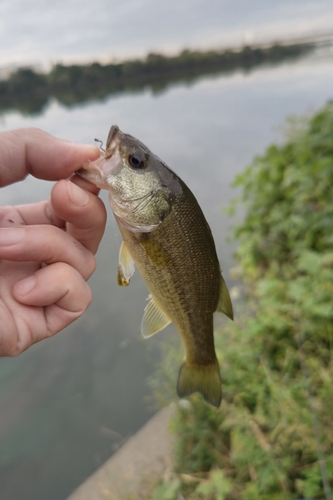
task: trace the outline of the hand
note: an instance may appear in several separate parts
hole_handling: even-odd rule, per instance
[[[106,218],[105,206],[96,195],[99,191],[93,185],[73,174],[85,162],[99,158],[99,150],[94,146],[72,144],[37,129],[23,129],[0,134],[0,187],[22,180],[28,174],[47,180],[61,180],[54,185],[50,200],[34,204],[0,208],[0,356],[15,356],[28,348],[33,344],[58,332],[82,315],[91,302],[91,291],[86,281],[95,270],[95,254],[104,231]]]

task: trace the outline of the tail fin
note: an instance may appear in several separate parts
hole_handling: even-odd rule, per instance
[[[184,361],[180,368],[178,377],[177,388],[177,393],[180,398],[186,397],[195,392],[199,392],[207,402],[219,408],[222,398],[221,381],[218,361],[208,365],[191,365]]]

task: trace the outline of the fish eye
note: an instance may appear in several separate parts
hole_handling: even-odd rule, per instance
[[[139,155],[134,154],[129,156],[129,162],[132,167],[136,169],[141,169],[145,166],[145,162],[144,161]]]

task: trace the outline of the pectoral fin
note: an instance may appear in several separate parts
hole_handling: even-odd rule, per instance
[[[124,242],[122,242],[120,248],[119,253],[118,276],[118,284],[121,286],[129,286],[131,276],[134,274],[135,269],[135,265],[133,260]]]
[[[218,304],[216,311],[224,314],[233,320],[233,309],[229,293],[226,285],[222,276],[221,275],[221,279],[220,294]]]
[[[150,295],[150,299],[144,311],[144,314],[141,325],[141,332],[144,338],[150,337],[159,331],[163,329],[169,324],[171,323],[170,319],[166,316],[164,312],[158,307]]]

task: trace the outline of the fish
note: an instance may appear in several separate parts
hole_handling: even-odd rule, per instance
[[[194,195],[184,182],[168,166],[137,139],[121,131],[117,125],[110,127],[105,149],[99,158],[83,165],[77,173],[98,187],[109,191],[109,201],[122,237],[119,254],[118,281],[119,286],[128,286],[136,267],[146,283],[150,293],[141,324],[141,331],[144,338],[150,337],[173,322],[180,335],[185,351],[185,357],[179,369],[176,392],[181,399],[198,391],[209,404],[220,407],[222,395],[220,369],[214,346],[213,312],[221,312],[233,320],[233,309],[228,290],[222,275],[212,232]]]

